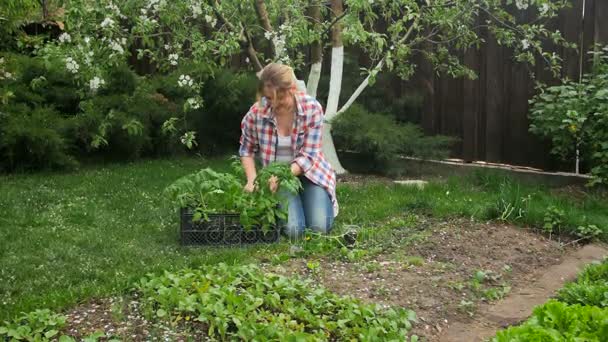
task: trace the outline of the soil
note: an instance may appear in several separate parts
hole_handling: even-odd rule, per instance
[[[282,265],[268,268],[279,273],[291,274],[295,273],[314,278],[328,288],[340,294],[357,297],[365,301],[410,308],[416,312],[419,321],[412,332],[428,341],[445,341],[446,330],[455,334],[454,326],[462,328],[460,332],[467,333],[469,324],[484,326],[475,319],[485,314],[499,298],[493,295],[511,297],[509,293],[520,294],[532,287],[537,289],[534,301],[513,300],[511,306],[516,310],[523,308],[521,312],[508,320],[489,325],[484,336],[491,337],[501,324],[514,323],[525,319],[531,312],[530,303],[539,304],[547,300],[567,279],[560,278],[561,274],[575,275],[578,269],[569,260],[576,259],[577,247],[562,248],[560,244],[530,231],[508,225],[476,223],[464,220],[456,220],[449,222],[436,222],[429,224],[428,233],[422,241],[378,255],[369,260],[350,262],[331,260],[320,260],[321,267],[313,274],[303,259],[293,259]],[[544,271],[565,262],[567,266],[559,269],[551,281],[552,286],[538,285],[538,280],[543,278]],[[484,272],[483,280],[476,287],[474,279],[478,271]],[[448,341],[477,341],[462,335]],[[596,250],[594,256],[599,257],[600,253]],[[583,260],[589,262],[589,257]]]

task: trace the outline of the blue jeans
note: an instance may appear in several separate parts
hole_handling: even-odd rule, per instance
[[[300,238],[303,234],[306,227],[316,232],[324,234],[328,233],[331,229],[334,220],[333,207],[329,194],[325,189],[313,183],[304,176],[299,177],[302,183],[303,188],[298,194],[294,194],[279,190],[283,195],[287,197],[288,205],[288,218],[287,223],[281,222],[284,227],[285,234],[291,239],[295,239]]]

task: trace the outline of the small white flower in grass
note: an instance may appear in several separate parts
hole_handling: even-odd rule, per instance
[[[539,11],[541,15],[545,15],[550,9],[550,8],[549,4],[546,3],[542,5],[539,9]]]
[[[173,53],[175,54],[170,54],[168,57],[170,64],[175,66],[176,65],[178,64],[178,58],[179,58],[178,54]]]
[[[273,33],[269,31],[267,31],[264,33],[264,37],[268,40],[271,40],[273,35]]]
[[[111,27],[114,25],[114,20],[110,18],[106,17],[100,25],[102,28]]]
[[[248,65],[250,62],[250,61],[249,57],[246,57],[245,61]]]
[[[67,32],[63,32],[58,38],[61,43],[67,43],[71,42],[71,37]]]
[[[89,38],[88,36],[84,38],[84,42],[88,45],[90,42],[90,36]]]
[[[522,47],[525,51],[526,50],[530,47],[530,43],[527,39],[523,39],[525,40],[522,40],[521,45],[522,43]]]
[[[189,75],[180,75],[179,79],[178,80],[178,86],[183,87],[192,87],[193,83],[193,81]]]
[[[192,4],[191,7],[194,19],[195,18],[199,16],[203,13],[201,6],[201,4],[197,2],[196,2]]]
[[[168,44],[164,44],[164,49],[166,50],[170,50],[171,46]]]

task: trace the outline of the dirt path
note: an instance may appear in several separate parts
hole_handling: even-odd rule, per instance
[[[548,268],[542,274],[537,281],[525,287],[517,289],[502,300],[494,304],[487,304],[482,306],[477,313],[473,322],[456,322],[450,325],[440,337],[440,341],[451,342],[468,342],[483,341],[493,336],[498,329],[521,322],[530,316],[534,307],[544,303],[560,289],[564,283],[574,279],[582,267],[596,260],[600,260],[608,254],[608,250],[605,246],[597,245],[587,245],[566,255],[561,263]]]

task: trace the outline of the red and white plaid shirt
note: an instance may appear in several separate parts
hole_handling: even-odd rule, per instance
[[[300,91],[295,95],[297,111],[292,130],[291,139],[293,162],[297,163],[303,171],[305,177],[314,183],[326,189],[330,196],[333,205],[334,217],[338,214],[339,209],[336,197],[336,179],[335,172],[324,156],[322,149],[322,129],[324,113],[322,107],[316,99]],[[253,156],[258,153],[264,167],[275,160],[278,140],[277,125],[273,112],[267,100],[263,97],[260,102],[253,105],[242,120],[239,156]]]

